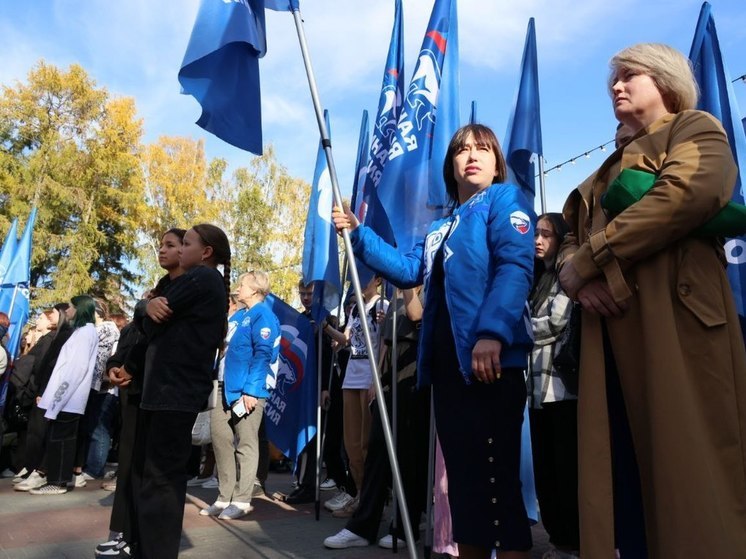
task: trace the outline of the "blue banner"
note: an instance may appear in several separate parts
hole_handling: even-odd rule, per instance
[[[196,124],[233,146],[261,155],[262,151],[261,106],[259,68],[258,58],[264,55],[266,50],[264,1],[260,0],[202,0],[178,77],[182,87],[182,93],[192,95],[201,105],[202,113]]]
[[[4,282],[4,278],[9,268],[16,251],[18,243],[17,234],[17,218],[13,220],[0,251],[0,285]]]
[[[358,145],[352,191],[350,207],[354,214],[360,216],[359,210],[363,200],[363,191],[368,163],[369,137],[368,130],[369,126],[368,111],[363,110],[359,135]]]
[[[336,230],[331,221],[333,198],[332,186],[325,151],[320,141],[319,145],[304,235],[303,258],[302,262],[303,280],[306,285],[315,282],[312,312],[314,319],[320,322],[330,310],[338,306],[341,292],[341,284]],[[328,112],[324,111],[324,115],[327,129],[331,138],[331,130]]]
[[[535,196],[535,179],[537,171],[534,155],[543,156],[539,94],[537,55],[534,18],[530,18],[527,31],[521,66],[521,75],[514,108],[509,121],[505,142],[506,161],[508,168],[509,181],[519,185],[532,201]]]
[[[299,0],[265,0],[265,8],[270,9],[276,11],[290,11],[299,10]]]
[[[35,206],[30,213],[21,238],[17,246],[15,254],[3,279],[0,291],[0,311],[7,313],[10,320],[10,327],[8,333],[9,341],[6,347],[13,360],[17,356],[19,349],[22,332],[29,316],[29,297],[30,269],[32,246],[32,237],[37,211]]]
[[[387,155],[387,161],[377,188],[377,194],[385,210],[399,250],[406,253],[425,234],[430,223],[443,214],[445,203],[445,187],[442,175],[443,158],[449,141],[458,126],[458,72],[457,61],[458,51],[456,7],[456,0],[436,0],[432,11],[413,76],[410,82]],[[444,65],[450,66],[445,73]]]
[[[317,383],[314,327],[307,318],[274,295],[269,295],[266,300],[279,320],[282,334],[276,385],[265,405],[265,422],[268,439],[285,455],[295,462],[298,456],[316,433]]]
[[[742,123],[730,77],[721,52],[710,4],[705,2],[702,6],[689,57],[692,63],[695,77],[700,88],[699,109],[707,111],[720,120],[726,132],[736,163],[740,170],[732,197],[733,201],[744,204],[744,182],[743,169],[746,169],[746,131]],[[742,325],[746,322],[746,235],[738,238],[726,239],[725,252],[728,263],[727,272]]]

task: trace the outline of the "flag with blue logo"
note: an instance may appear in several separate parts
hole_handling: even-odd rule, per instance
[[[395,14],[376,115],[374,122],[372,139],[368,156],[368,164],[363,183],[363,202],[359,204],[356,213],[359,220],[371,228],[389,244],[395,245],[395,239],[386,213],[379,198],[377,191],[389,158],[389,151],[396,134],[396,128],[401,112],[404,94],[403,12],[401,0],[395,0]],[[360,282],[366,284],[372,276],[372,272],[366,271]]]
[[[521,187],[526,195],[533,200],[535,195],[536,159],[534,155],[539,157],[543,156],[540,110],[536,40],[534,18],[530,18],[527,31],[521,66],[521,75],[514,108],[509,121],[504,148],[508,170],[508,179]]]
[[[265,404],[265,425],[268,439],[285,455],[294,461],[316,433],[317,383],[315,339],[313,326],[309,319],[272,294],[265,299],[279,320],[281,327],[281,345],[279,357],[276,384]]]
[[[178,77],[183,93],[191,95],[201,104],[202,112],[197,122],[199,126],[233,146],[261,155],[262,146],[260,80],[258,59],[266,53],[264,0],[202,0]]]
[[[32,246],[32,236],[37,210],[35,206],[31,211],[20,240],[17,245],[15,253],[3,278],[0,293],[0,311],[7,313],[10,320],[10,327],[8,332],[9,340],[6,347],[13,360],[18,353],[23,328],[28,320],[29,314],[29,297],[30,269]]]
[[[721,52],[710,4],[705,2],[702,6],[689,57],[692,63],[695,77],[700,89],[698,108],[710,113],[720,120],[726,132],[737,165],[740,170],[732,197],[733,201],[744,204],[744,176],[743,171],[746,167],[746,131],[741,120],[732,84]],[[728,261],[727,272],[745,337],[746,335],[746,235],[739,238],[727,239],[725,245],[725,253]]]
[[[359,215],[359,209],[363,201],[362,193],[368,161],[369,137],[368,131],[369,125],[368,114],[368,110],[363,110],[357,152],[351,199],[351,209],[355,215]]]
[[[377,190],[378,197],[385,210],[399,250],[406,253],[425,234],[430,223],[443,214],[446,205],[445,186],[442,176],[443,158],[452,135],[458,127],[458,41],[456,9],[456,0],[435,0],[431,15],[412,78],[409,84],[388,152],[387,160]]]
[[[2,247],[0,250],[0,285],[4,282],[4,278],[9,268],[16,251],[18,243],[17,234],[17,217],[11,224]]]
[[[338,247],[336,230],[330,219],[333,205],[333,194],[331,180],[325,151],[320,141],[319,145],[305,229],[302,264],[303,280],[306,285],[314,281],[314,295],[312,310],[314,320],[320,323],[330,310],[338,306],[341,292],[341,284],[338,255]],[[328,112],[324,111],[324,116],[330,137],[331,131]]]

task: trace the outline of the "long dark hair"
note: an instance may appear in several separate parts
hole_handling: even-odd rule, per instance
[[[76,311],[72,324],[73,328],[78,328],[88,324],[95,324],[95,310],[96,308],[94,299],[87,295],[79,295],[71,298],[71,304],[75,307]]]
[[[231,254],[230,244],[224,231],[220,228],[211,224],[203,223],[192,226],[192,228],[199,236],[202,242],[206,246],[210,246],[213,250],[212,259],[215,265],[223,265],[223,276],[226,293],[226,312],[230,305],[230,300],[229,296],[230,292]]]
[[[534,306],[542,302],[546,297],[552,284],[557,281],[557,271],[555,266],[550,270],[546,270],[546,265],[542,259],[535,258],[534,263],[534,278],[531,292],[529,299],[533,310]],[[557,238],[558,247],[561,245],[569,231],[569,227],[561,213],[552,212],[543,214],[538,217],[536,222],[538,227],[538,223],[543,219],[551,223]],[[550,277],[545,277],[545,272],[549,272]]]
[[[69,303],[58,303],[52,308],[58,310],[58,319],[56,327],[56,333],[66,329],[69,326],[71,326],[67,318],[66,312],[69,307]]]
[[[458,204],[458,187],[455,177],[453,159],[456,154],[465,144],[467,137],[471,134],[476,144],[490,147],[496,158],[496,173],[493,179],[493,184],[504,182],[507,176],[507,167],[503,154],[496,136],[489,127],[479,124],[469,124],[457,130],[450,142],[444,159],[443,170],[443,176],[446,188],[446,192],[450,200],[450,207],[455,208]]]

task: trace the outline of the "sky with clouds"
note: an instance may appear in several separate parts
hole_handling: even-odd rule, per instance
[[[468,119],[471,100],[477,100],[478,120],[493,127],[500,138],[504,136],[516,91],[528,17],[536,18],[543,140],[547,169],[612,139],[615,123],[606,87],[609,58],[620,49],[637,42],[665,42],[688,54],[701,4],[701,0],[628,0],[620,3],[601,0],[459,0],[460,106],[463,123]],[[113,95],[134,97],[149,142],[163,135],[178,135],[204,139],[208,157],[225,157],[233,169],[247,164],[252,155],[229,146],[194,125],[201,111],[195,99],[180,94],[177,76],[198,7],[198,0],[127,0],[119,2],[100,0],[1,0],[0,5],[0,84],[8,86],[23,80],[39,59],[63,67],[76,62]],[[393,18],[394,0],[300,0],[305,29],[322,104],[330,111],[334,154],[343,194],[350,195],[361,110],[375,113]],[[260,62],[263,103],[264,141],[274,144],[279,161],[295,176],[311,181],[319,135],[291,14],[267,12],[268,55]],[[742,0],[711,0],[721,46],[732,79],[746,73],[746,3]],[[604,154],[597,152],[548,175],[546,180],[548,209],[558,211],[570,190],[598,166]],[[404,0],[405,62],[407,80],[412,73],[433,0]],[[746,82],[735,82],[742,117],[746,115]]]

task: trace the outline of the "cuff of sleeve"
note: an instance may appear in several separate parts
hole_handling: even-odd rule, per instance
[[[593,252],[589,243],[585,243],[579,247],[572,257],[572,262],[575,269],[581,278],[588,281],[596,277],[601,274],[601,269],[596,263],[593,258]]]

